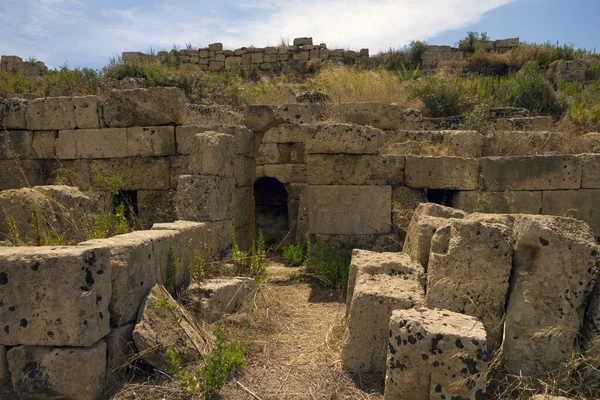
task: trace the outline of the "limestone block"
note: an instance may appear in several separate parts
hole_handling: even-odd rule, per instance
[[[258,155],[257,153],[256,161],[258,165],[273,164],[278,164],[283,162],[283,160],[280,160],[280,156],[278,148],[277,143],[266,143],[262,142],[258,150]]]
[[[487,366],[488,356],[486,348],[486,336],[483,324],[473,317],[445,310],[418,308],[407,310],[394,310],[389,322],[389,344],[384,400],[406,399],[411,400],[434,399],[466,399],[477,400],[485,398]]]
[[[208,50],[211,51],[223,51],[223,44],[218,42],[216,43],[209,44]]]
[[[62,231],[60,224],[57,217],[53,202],[41,192],[28,188],[20,188],[22,189],[5,190],[0,193],[0,236],[5,237],[9,236],[15,227],[18,232],[21,239],[31,238],[32,242],[36,244],[36,239],[38,235],[36,228],[32,223],[32,215],[35,211],[40,220],[40,224],[39,229],[43,231],[58,232]],[[10,225],[10,220],[14,221],[14,228]]]
[[[178,188],[176,196],[176,205],[177,217],[182,220],[199,221],[220,221],[234,218],[233,208],[234,184],[233,178],[226,178],[214,176],[202,175],[181,175],[179,178]]]
[[[3,382],[10,379],[10,374],[8,368],[7,360],[6,356],[7,350],[6,346],[4,346],[0,345],[0,389],[1,387],[1,382]]]
[[[57,131],[34,131],[33,134],[32,148],[36,159],[52,159],[56,157],[55,144],[58,133]]]
[[[17,160],[32,159],[37,158],[35,153],[33,150],[33,132],[17,130],[13,130],[9,131],[0,131],[0,159]]]
[[[429,254],[432,237],[437,229],[447,224],[448,220],[452,218],[461,219],[466,217],[466,213],[462,211],[442,206],[432,203],[423,203],[418,205],[411,220],[407,230],[404,246],[404,252],[409,255],[412,259],[420,263],[426,271],[428,270]]]
[[[591,292],[598,261],[598,249],[591,229],[583,222],[568,218],[545,216],[517,215],[513,229],[514,244],[513,271],[511,281],[511,290],[506,311],[503,350],[503,361],[509,373],[521,373],[526,376],[542,374],[555,368],[572,353],[574,341],[582,326],[586,300]]]
[[[48,173],[48,168],[49,164],[35,160],[0,160],[0,171],[2,171],[2,179],[0,179],[0,190],[13,189],[44,184]]]
[[[313,45],[313,41],[312,37],[304,37],[300,38],[295,38],[293,41],[293,46],[298,46]]]
[[[356,250],[353,253],[352,270],[352,283],[349,279],[349,289],[351,283],[353,287],[346,325],[346,332],[341,351],[342,367],[354,373],[375,373],[383,375],[385,371],[389,319],[394,309],[407,309],[419,305],[423,305],[424,291],[418,279],[423,272],[422,267],[411,261],[407,255],[400,253],[378,253]]]
[[[74,112],[75,122],[76,127],[80,129],[100,129],[99,104],[98,96],[85,96],[83,97],[74,97],[71,99]]]
[[[251,56],[251,63],[254,64],[259,64],[263,62],[264,60],[264,54],[262,53],[252,53]]]
[[[69,159],[92,158],[96,159],[109,158],[123,158],[128,156],[127,133],[126,129],[120,128],[115,129],[93,129],[61,130],[55,143],[57,157],[61,159]]]
[[[332,116],[340,121],[362,125],[368,125],[385,130],[400,129],[408,122],[417,122],[423,118],[405,114],[402,108],[395,104],[391,104],[374,102],[360,102],[358,103],[345,103],[333,106],[328,109],[328,115]]]
[[[239,310],[247,296],[254,290],[254,279],[242,277],[235,277],[233,278],[225,278],[211,279],[198,283],[194,283],[186,290],[186,299],[190,300],[191,306],[202,320],[213,323],[217,321],[227,314],[231,314]]]
[[[391,187],[387,186],[307,186],[305,191],[308,210],[308,225],[310,233],[319,234],[383,234],[391,231]]]
[[[0,116],[4,115],[3,122],[0,122],[0,128],[3,124],[5,129],[20,129],[22,130],[27,129],[26,112],[29,101],[20,99],[3,99],[0,102]]]
[[[225,61],[225,69],[228,70],[239,68],[242,64],[242,57],[228,57]]]
[[[228,178],[233,178],[234,136],[226,134],[208,131],[203,133],[197,133],[195,136],[195,141],[193,150],[191,154],[189,168],[190,174],[197,175],[211,175]]]
[[[307,157],[307,183],[313,185],[388,185],[397,186],[402,185],[404,178],[403,174],[404,164],[404,156],[383,155],[361,155],[339,154],[309,154]]]
[[[419,204],[428,202],[427,201],[426,191],[419,189],[414,189],[402,186],[393,187],[392,198],[392,220],[394,231],[401,236],[400,237],[404,243],[406,232],[408,229],[410,222],[413,217],[415,211]]]
[[[166,277],[166,270],[168,258],[169,246],[175,245],[179,234],[177,231],[165,230],[137,231],[104,239],[91,240],[79,244],[87,246],[100,245],[110,248],[110,262],[112,289],[109,308],[110,312],[110,321],[112,326],[118,326],[135,321],[138,309],[143,299],[156,283],[164,284]]]
[[[105,341],[101,341],[89,348],[68,348],[19,346],[8,351],[7,356],[12,379],[13,390],[23,399],[37,399],[60,398],[79,400],[96,399],[101,393],[105,382],[106,370],[106,357],[107,349]]]
[[[187,101],[183,92],[178,88],[155,87],[147,89],[133,89],[117,91],[112,91],[104,102],[103,107],[104,119],[108,127],[155,126],[177,124],[183,124],[185,118],[187,107]]]
[[[579,156],[582,161],[582,176],[581,187],[585,189],[596,189],[600,188],[600,155],[596,154],[587,154]]]
[[[484,136],[475,131],[451,131],[445,133],[444,136],[443,144],[448,150],[450,155],[461,157],[480,157],[483,155],[484,141]]]
[[[273,165],[264,165],[264,176],[276,178],[280,183],[305,183],[307,180],[307,170],[305,164],[277,164]]]
[[[553,124],[553,118],[549,116],[537,116],[535,117],[527,117],[509,118],[501,120],[509,124],[512,129],[518,130],[543,131],[547,131],[552,130]]]
[[[212,71],[222,71],[224,68],[225,67],[224,62],[220,61],[210,61],[209,65],[209,69]]]
[[[564,155],[560,156],[535,156],[513,157],[490,157],[481,159],[483,183],[487,190],[493,191],[498,190],[542,190],[577,189],[581,188],[581,178],[582,174],[581,159],[574,156]]]
[[[553,215],[576,218],[585,222],[590,225],[596,237],[600,236],[600,215],[597,209],[598,200],[600,195],[600,190],[590,189],[582,189],[583,190],[547,191],[543,191],[543,213],[549,215]]]
[[[279,125],[270,129],[265,133],[263,137],[262,144],[273,143],[300,143],[304,142],[304,138],[301,129],[297,126],[289,123],[287,124]]]
[[[195,265],[195,252],[203,250],[209,240],[207,236],[208,232],[207,225],[199,222],[181,221],[174,221],[176,222],[158,223],[153,225],[151,230],[160,230],[175,231],[179,232],[173,244],[176,252],[176,256],[179,260],[176,276],[175,285],[177,289],[189,284],[191,281]]]
[[[170,190],[137,190],[137,202],[138,214],[137,216],[144,229],[151,228],[152,224],[170,221],[174,221],[175,217],[174,192]]]
[[[322,120],[323,116],[324,108],[323,104],[314,103],[310,104],[284,104],[274,109],[275,118],[278,123],[288,123],[299,126],[305,124],[311,124]]]
[[[127,128],[127,153],[129,157],[142,156],[167,156],[175,154],[175,128],[164,126],[162,127],[137,127]]]
[[[195,134],[210,131],[222,133],[234,136],[234,154],[239,155],[244,155],[248,157],[254,157],[254,133],[244,126],[238,125],[232,125],[218,124],[214,125],[186,125],[176,127],[177,154],[188,155],[193,152],[195,144]]]
[[[325,123],[316,125],[305,125],[301,127],[305,140],[306,150],[308,154],[337,154],[341,153],[346,154],[378,154],[379,143],[383,136],[383,131],[369,126],[363,126],[348,124]]]
[[[248,105],[244,113],[244,125],[253,131],[258,132],[264,132],[271,128],[273,123],[275,122],[275,113],[272,106],[268,105]]]
[[[274,63],[278,61],[277,58],[277,54],[266,54],[264,57],[264,62],[267,63]]]
[[[31,101],[27,107],[26,118],[28,130],[50,130],[77,129],[77,124],[75,118],[74,105],[71,97],[53,97],[49,98],[42,98]]]
[[[405,171],[405,180],[408,187],[418,188],[439,189],[464,190],[476,190],[479,186],[479,169],[480,165],[478,159],[457,157],[406,156]]]
[[[234,195],[234,215],[235,227],[241,227],[250,225],[254,221],[255,209],[255,202],[253,193],[254,189],[251,185],[247,187],[235,188]]]
[[[133,342],[133,332],[135,325],[134,323],[130,323],[111,329],[110,335],[106,337],[107,353],[107,374],[109,378],[118,379],[120,371],[126,368],[135,350]]]
[[[184,364],[197,360],[207,353],[209,345],[206,333],[200,331],[186,311],[174,300],[163,286],[155,285],[144,299],[139,311],[137,322],[133,334],[133,340],[143,360],[154,367],[167,372],[169,368],[166,355],[167,349],[172,349]]]
[[[154,158],[132,157],[130,158],[96,160],[91,163],[92,178],[92,185],[96,188],[104,190],[112,190],[113,180],[114,176],[121,175],[120,186],[120,190],[165,190],[169,188],[170,177],[169,170],[169,160],[166,158]]]
[[[176,189],[178,184],[178,179],[180,175],[189,175],[189,155],[177,155],[179,156],[169,157],[169,164],[170,172],[169,185],[171,189]]]
[[[320,50],[318,49],[312,49],[314,50],[310,50],[309,55],[309,60],[319,60],[320,58]]]
[[[233,172],[235,183],[235,187],[242,187],[254,185],[255,177],[256,164],[254,158],[247,157],[243,156],[235,156],[233,164]]]
[[[540,214],[542,210],[542,191],[510,191],[494,192],[472,191],[459,191],[454,194],[453,199],[453,207],[469,212],[500,213],[511,213]]]
[[[215,56],[215,60],[218,62],[222,62],[224,63],[226,59],[226,58],[225,54],[218,54]]]
[[[0,319],[4,328],[0,331],[0,343],[5,345],[58,346],[90,346],[109,333],[109,322],[108,305],[111,298],[111,272],[109,266],[109,250],[104,246],[87,246],[85,247],[26,247],[0,248],[0,298],[5,306],[0,308]]]
[[[503,225],[483,223],[461,219],[450,219],[447,224],[437,230],[432,238],[428,265],[426,305],[429,308],[439,308],[473,316],[482,322],[486,330],[488,342],[488,351],[491,355],[500,348],[503,331],[502,326],[505,306],[512,266],[512,251],[509,228]]]
[[[297,52],[292,55],[292,59],[295,61],[308,61],[310,57],[310,52],[308,51],[300,51],[298,52]]]

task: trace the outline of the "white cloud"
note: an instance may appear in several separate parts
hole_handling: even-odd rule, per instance
[[[188,43],[201,47],[218,40],[230,48],[252,45],[261,46],[278,44],[282,38],[312,36],[317,43],[326,42],[330,47],[370,48],[372,54],[391,47],[398,48],[413,39],[427,39],[443,32],[467,26],[481,19],[484,14],[496,8],[518,0],[305,0],[301,1],[267,0],[228,0],[214,1],[174,0],[151,4],[140,1],[138,7],[109,8],[101,0],[0,0],[0,54],[10,53],[25,56],[35,56],[53,66],[59,65],[68,59],[72,65],[104,65],[110,56],[123,51],[142,51],[169,48],[174,44],[182,46]]]

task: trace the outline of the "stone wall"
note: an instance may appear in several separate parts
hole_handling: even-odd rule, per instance
[[[47,69],[43,62],[35,61],[26,61],[24,62],[22,58],[15,56],[3,55],[0,59],[0,71],[9,74],[19,74],[29,76],[41,76]]]

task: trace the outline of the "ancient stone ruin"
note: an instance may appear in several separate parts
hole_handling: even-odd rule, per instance
[[[0,104],[0,234],[5,238],[18,231],[31,238],[32,204],[36,204],[52,232],[63,235],[70,245],[0,247],[0,380],[10,380],[13,391],[22,398],[56,398],[93,399],[101,394],[114,368],[131,345],[147,353],[146,363],[164,369],[164,352],[156,350],[156,340],[181,334],[152,324],[159,309],[152,304],[173,301],[161,284],[184,290],[190,284],[196,251],[204,251],[217,256],[229,246],[230,227],[243,248],[248,248],[259,228],[268,240],[300,240],[308,235],[354,247],[348,287],[346,333],[340,359],[349,372],[378,374],[385,383],[385,399],[483,399],[488,363],[497,355],[510,373],[536,376],[554,368],[575,349],[600,342],[600,293],[597,280],[600,218],[595,208],[600,191],[600,154],[531,155],[530,148],[555,136],[551,118],[531,117],[522,109],[495,109],[493,117],[508,128],[489,135],[457,130],[451,121],[423,117],[420,112],[382,103],[300,103],[277,106],[247,106],[242,124],[186,125],[187,100],[178,88],[113,90],[104,99],[93,96],[3,100]],[[126,196],[144,229],[103,239],[86,240],[74,234],[72,226],[84,217],[65,218],[62,210],[98,210],[118,196]],[[190,287],[203,320],[215,321],[244,299],[235,297],[252,287],[252,282],[241,279]],[[189,59],[207,65],[226,65],[280,53],[216,54],[222,49],[210,48]],[[192,347],[202,352],[210,339],[190,334],[182,342],[180,354]],[[523,142],[515,156],[497,156],[497,149],[508,141]],[[443,155],[427,156],[417,150],[426,143],[444,149]],[[174,251],[179,259],[176,277],[169,278],[167,268]],[[165,306],[183,320],[194,321],[182,308]],[[301,57],[310,57],[314,50],[309,43],[299,43]],[[115,192],[110,176],[119,176],[119,192]],[[52,186],[59,179],[70,186]]]

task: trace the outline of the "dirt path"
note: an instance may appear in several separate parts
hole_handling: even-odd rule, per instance
[[[241,314],[229,320],[234,335],[242,335],[239,339],[247,345],[249,352],[246,366],[241,375],[237,376],[224,387],[221,393],[223,399],[239,400],[274,399],[294,400],[298,399],[360,399],[379,400],[383,398],[380,393],[370,394],[359,389],[360,377],[357,384],[341,370],[339,352],[343,331],[344,304],[314,291],[308,283],[290,281],[290,274],[299,272],[300,268],[290,268],[275,262],[269,266],[269,279],[251,303],[252,307],[247,319]],[[240,329],[244,321],[251,321],[250,326]]]

